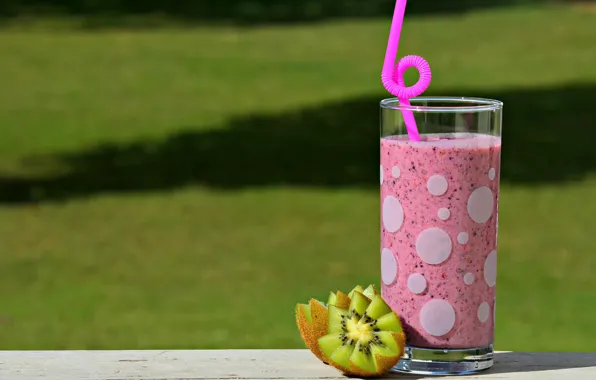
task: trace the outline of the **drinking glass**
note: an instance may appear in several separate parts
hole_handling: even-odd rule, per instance
[[[496,100],[475,98],[419,97],[410,100],[411,105],[404,105],[396,98],[381,100],[380,182],[381,186],[381,285],[383,298],[400,317],[407,337],[405,354],[393,371],[432,375],[474,373],[491,367],[493,363],[496,287],[498,210],[500,170],[502,103]],[[421,141],[410,141],[404,123],[404,115],[408,111],[414,115]]]

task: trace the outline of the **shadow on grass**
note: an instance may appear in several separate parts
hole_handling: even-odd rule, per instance
[[[196,185],[225,190],[280,185],[329,188],[347,187],[378,188],[379,136],[379,101],[384,94],[369,96],[274,115],[256,115],[230,120],[226,128],[180,133],[163,140],[141,141],[127,145],[106,145],[83,151],[42,158],[46,162],[56,161],[66,169],[65,173],[46,178],[18,178],[0,175],[0,203],[20,203],[64,200],[104,193],[163,191],[190,185]],[[487,93],[469,90],[445,91],[442,95],[481,96],[499,99],[505,102],[503,129],[502,182],[531,185],[579,180],[596,170],[596,131],[593,114],[593,97],[596,92],[596,83],[544,89],[524,89]]]
[[[189,23],[213,23],[224,22],[238,24],[289,23],[293,22],[318,21],[340,18],[390,17],[396,0],[370,0],[366,1],[356,0],[228,0],[224,1],[202,0],[181,0],[177,1],[149,0],[140,1],[133,0],[86,1],[76,0],[0,0],[0,18],[9,19],[19,16],[31,14],[54,14],[82,18],[86,27],[100,27],[117,25],[127,18],[135,18],[141,23],[150,21],[145,17],[153,15]],[[434,0],[418,0],[408,2],[408,15],[449,14],[459,14],[474,10],[520,4],[544,3],[549,0],[460,0],[456,1]]]

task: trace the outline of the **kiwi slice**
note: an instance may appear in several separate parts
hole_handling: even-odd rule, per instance
[[[327,333],[332,333],[342,331],[343,326],[343,322],[345,318],[348,314],[348,310],[340,308],[331,304],[328,309],[328,326]]]
[[[348,375],[367,377],[385,374],[394,366],[403,354],[405,337],[398,317],[378,294],[370,299],[358,290],[353,290],[349,307],[344,309],[339,307],[330,305],[328,311],[328,333],[317,340],[320,352],[324,355],[328,363]]]
[[[371,299],[376,295],[380,295],[376,288],[373,284],[372,284],[368,286],[362,293],[370,299]]]
[[[366,315],[373,319],[377,319],[392,312],[391,309],[380,296],[374,296],[372,300],[368,306],[366,310]]]
[[[296,307],[300,309],[296,311],[297,315],[299,312],[304,315],[309,324],[313,324],[312,323],[311,309],[310,304],[300,304]]]
[[[328,299],[328,300],[327,304],[330,305],[335,305],[335,304],[337,300],[337,295],[335,293],[331,292],[330,293]]]
[[[295,312],[296,316],[296,320],[300,334],[307,347],[312,351],[314,355],[324,362],[326,362],[325,357],[321,352],[318,346],[317,339],[327,333],[328,329],[328,314],[327,307],[317,300],[311,299],[309,304],[297,304]]]
[[[349,310],[352,315],[360,318],[363,316],[371,302],[368,298],[361,293],[362,292],[355,291],[353,295],[349,306]]]
[[[328,333],[328,308],[337,306],[338,308],[345,309],[350,305],[351,299],[344,293],[338,290],[337,293],[330,292],[327,305],[315,299],[311,299],[308,304],[298,304],[295,310],[296,320],[300,334],[307,347],[321,360],[326,363],[325,357],[318,347],[317,339]],[[338,312],[334,311],[332,314],[336,316]]]
[[[377,319],[377,323],[376,327],[384,331],[390,331],[394,332],[403,333],[401,323],[399,319],[395,313],[387,313]]]
[[[329,357],[331,361],[333,361],[335,367],[338,367],[344,371],[349,371],[350,363],[350,358],[353,352],[353,347],[345,345],[341,345],[341,340],[339,340],[340,344],[335,350],[331,351]],[[337,341],[332,343],[332,347],[334,347]],[[330,350],[330,346],[326,349]]]
[[[352,298],[355,292],[359,292],[362,293],[364,292],[364,288],[360,285],[358,285],[354,287],[348,294],[349,297]]]
[[[336,294],[336,300],[334,304],[336,306],[340,308],[348,308],[348,305],[349,307],[351,301],[350,297],[346,294],[338,290]]]
[[[327,357],[331,357],[336,350],[342,346],[341,333],[333,333],[325,335],[317,340],[321,343],[321,348],[324,348],[323,354]],[[348,357],[349,359],[349,354]]]

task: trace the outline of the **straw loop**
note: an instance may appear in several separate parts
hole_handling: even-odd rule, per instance
[[[388,92],[400,99],[407,99],[419,96],[429,87],[432,77],[430,66],[426,60],[419,56],[409,55],[399,60],[393,71],[390,76],[386,75],[382,75],[382,83]],[[415,67],[419,73],[419,79],[414,85],[407,87],[405,86],[404,75],[407,69],[412,67]]]
[[[427,89],[430,84],[432,75],[428,62],[421,57],[411,55],[403,58],[395,65],[407,0],[396,0],[395,8],[389,36],[381,78],[383,85],[387,91],[398,98],[401,104],[405,105],[409,105],[409,99],[420,95]],[[417,141],[420,139],[413,113],[410,111],[402,110],[402,112],[410,140]],[[407,69],[414,67],[419,71],[420,77],[416,84],[409,87],[405,87],[404,74]]]
[[[399,61],[394,71],[393,78],[401,88],[401,98],[411,98],[419,96],[427,90],[431,82],[432,76],[430,66],[426,60],[419,56],[410,55],[403,58]],[[419,71],[419,79],[415,84],[409,87],[405,87],[404,77],[406,70],[413,67]]]

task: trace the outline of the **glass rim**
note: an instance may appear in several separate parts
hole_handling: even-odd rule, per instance
[[[380,104],[381,108],[404,111],[423,112],[459,113],[470,112],[481,112],[501,110],[503,107],[503,102],[493,99],[473,97],[428,96],[411,98],[409,106],[400,104],[399,98],[394,97],[381,100]],[[416,102],[439,103],[453,103],[453,105],[443,105],[439,106],[425,105],[415,105]]]

